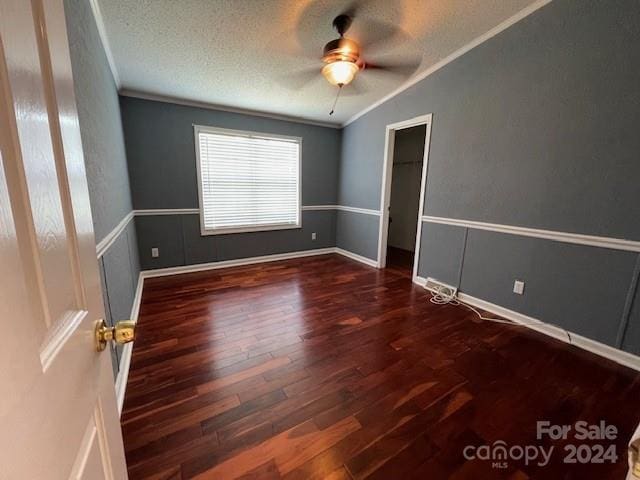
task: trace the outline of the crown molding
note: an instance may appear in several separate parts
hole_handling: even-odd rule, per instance
[[[105,26],[98,2],[98,0],[89,0],[96,23],[100,39],[117,88],[121,96],[136,98],[198,108],[228,112],[261,117],[328,128],[341,129],[352,123],[356,120],[429,76],[468,52],[551,2],[553,0],[538,0],[482,35],[457,50],[448,56],[404,83],[395,90],[357,113],[341,124],[317,121],[287,115],[234,107],[158,94],[131,89],[123,88],[120,79],[107,35]]]
[[[382,98],[354,115],[341,125],[345,127],[364,115],[411,87],[455,60],[508,28],[551,2],[553,0],[538,0],[482,35],[478,37],[427,69],[409,79],[398,88]]]
[[[116,65],[107,35],[103,17],[97,0],[89,0],[89,2],[94,18],[103,49],[107,58],[108,63],[117,89],[121,88],[120,78],[117,70]]]
[[[281,121],[311,125],[321,127],[339,129],[343,128],[340,124],[328,123],[310,120],[302,118],[248,109],[239,108],[221,105],[198,101],[183,99],[175,97],[139,91],[125,88],[121,88],[118,94],[122,96],[185,106],[226,112],[268,118]]]

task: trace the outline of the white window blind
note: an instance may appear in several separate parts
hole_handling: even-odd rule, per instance
[[[273,136],[265,134],[196,127],[195,131],[196,137],[202,234],[211,234],[267,230],[285,228],[295,228],[300,226],[300,138]]]

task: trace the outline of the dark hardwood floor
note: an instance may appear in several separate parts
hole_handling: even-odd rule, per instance
[[[414,258],[414,252],[390,246],[387,249],[387,254],[386,269],[399,275],[411,278],[412,274]]]
[[[407,479],[623,479],[626,471],[626,443],[639,419],[640,374],[522,327],[481,322],[464,307],[432,305],[428,293],[394,270],[377,270],[333,254],[258,265],[146,280],[122,420],[130,479],[223,479],[348,479],[352,478]],[[619,429],[616,441],[586,442],[590,444],[615,444],[619,458],[615,464],[564,465],[562,448],[571,441],[536,440],[536,423],[540,419],[556,424],[605,421]],[[465,446],[491,445],[500,439],[510,446],[540,445],[557,449],[546,467],[511,459],[504,468],[494,468],[490,460],[464,460]]]

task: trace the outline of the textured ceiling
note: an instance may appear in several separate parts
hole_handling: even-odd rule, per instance
[[[362,72],[351,86],[346,87],[333,116],[328,115],[337,90],[323,79],[320,73],[322,49],[325,43],[337,36],[331,25],[332,19],[351,2],[332,0],[98,0],[106,32],[123,89],[212,104],[271,113],[330,123],[342,123],[400,86],[407,78],[371,70]],[[425,70],[534,2],[530,0],[372,0],[366,1],[347,36],[364,41],[382,30],[377,22],[389,22],[400,26],[404,33],[363,54],[370,61],[421,57],[421,64],[414,76]],[[299,89],[292,88],[298,71],[318,66],[317,78]]]

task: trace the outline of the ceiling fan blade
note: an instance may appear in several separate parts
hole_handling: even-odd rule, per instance
[[[322,78],[322,77],[319,67],[311,67],[286,74],[279,77],[279,82],[288,88],[294,90],[298,90],[302,89],[315,80]]]
[[[345,15],[349,16],[353,18],[360,14],[364,6],[372,0],[353,0],[341,13],[341,15]]]
[[[270,54],[277,53],[293,57],[309,59],[309,60],[320,61],[322,57],[322,49],[312,45],[305,45],[299,41],[296,32],[293,30],[282,32],[276,36],[267,41],[265,45],[265,51]]]
[[[394,44],[401,40],[405,42],[413,43],[413,40],[400,26],[367,18],[365,19],[356,19],[351,37],[358,42],[362,50],[370,54],[377,48]]]
[[[418,68],[421,62],[421,57],[417,57],[405,60],[396,60],[372,62],[364,61],[364,72],[370,71],[377,72],[388,73],[406,77],[412,75]]]

